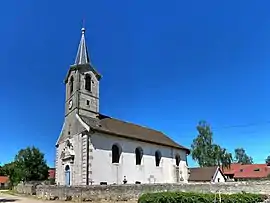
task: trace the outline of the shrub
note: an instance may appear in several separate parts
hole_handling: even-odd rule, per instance
[[[208,203],[219,202],[219,195],[217,194],[210,194],[212,193],[206,194],[202,193],[184,192],[163,192],[159,193],[152,193],[144,194],[139,198],[138,203]],[[264,202],[267,198],[267,196],[259,194],[241,193],[237,194],[221,194],[221,202],[226,203],[255,203]]]

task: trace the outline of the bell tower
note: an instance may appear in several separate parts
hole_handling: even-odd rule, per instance
[[[101,78],[100,74],[95,70],[90,60],[85,38],[85,32],[86,32],[85,28],[82,28],[81,33],[81,37],[77,53],[75,60],[74,65],[71,66],[65,79],[66,90],[65,109],[65,118],[73,114],[77,114],[89,117],[96,117],[99,112],[99,82]]]
[[[88,169],[82,170],[82,165],[89,166],[82,161],[80,157],[87,157],[87,156],[80,147],[82,142],[86,142],[85,137],[79,136],[86,128],[81,124],[79,115],[80,116],[88,117],[96,120],[99,113],[99,82],[101,78],[100,74],[96,71],[91,62],[85,38],[85,28],[82,28],[81,33],[81,37],[77,53],[74,64],[70,66],[64,81],[65,85],[65,117],[61,132],[58,138],[56,145],[56,180],[62,184],[64,184],[63,177],[68,174],[68,184],[80,185],[83,181],[81,177],[86,177]],[[70,171],[68,170],[74,171],[72,173],[65,173]]]
[[[81,33],[81,37],[77,53],[74,64],[70,66],[64,81],[66,89],[65,94],[65,117],[64,122],[61,133],[58,139],[57,144],[64,142],[68,138],[79,133],[83,130],[81,125],[75,115],[79,115],[93,118],[94,119],[98,117],[99,111],[99,83],[101,76],[95,69],[91,63],[85,38],[85,28],[82,28]]]

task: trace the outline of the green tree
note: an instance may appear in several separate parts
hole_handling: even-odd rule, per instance
[[[199,165],[201,167],[216,166],[229,167],[232,161],[232,157],[231,153],[228,153],[227,150],[218,145],[213,142],[213,134],[210,125],[208,124],[204,121],[200,121],[197,127],[198,135],[193,141],[192,145],[191,146],[191,153],[192,157]]]
[[[28,181],[38,181],[47,180],[48,178],[48,173],[49,167],[48,167],[44,158],[44,154],[37,148],[33,147],[28,147],[25,149],[21,149],[15,157],[15,164],[17,168],[16,170],[23,180]]]
[[[236,148],[235,151],[235,161],[236,163],[245,164],[252,164],[253,162],[253,161],[252,157],[248,156],[243,148]]]
[[[47,180],[48,176],[48,171],[49,167],[48,167],[44,158],[44,154],[40,152],[38,148],[32,147],[28,147],[25,149],[21,149],[17,154],[14,161],[10,163],[8,163],[4,165],[0,168],[0,174],[7,176],[9,176],[9,178],[11,186],[12,186],[18,183],[23,180],[28,181],[38,181]]]
[[[0,176],[4,176],[5,175],[3,169],[2,165],[1,167],[0,165]]]
[[[19,170],[18,166],[17,168],[16,162],[11,162],[6,164],[2,167],[4,175],[9,177],[10,183],[12,187],[13,185],[19,183],[22,179],[22,175],[21,170]]]
[[[266,159],[265,161],[267,165],[270,165],[270,154]]]
[[[226,168],[230,168],[230,167],[232,163],[233,158],[231,153],[227,152],[227,151],[224,147],[221,152],[221,156],[220,158],[222,165],[222,169]]]
[[[200,121],[197,127],[198,135],[193,141],[192,145],[191,146],[191,154],[193,159],[198,163],[200,167],[212,166],[213,165],[213,161],[211,157],[213,156],[212,146],[213,144],[212,132],[210,126],[204,121]]]

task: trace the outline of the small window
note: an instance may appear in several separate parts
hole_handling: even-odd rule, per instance
[[[112,163],[119,163],[121,153],[120,148],[117,144],[114,144],[112,147]]]
[[[243,172],[243,169],[240,169],[240,172]]]
[[[175,158],[176,162],[176,166],[179,166],[180,162],[180,155],[178,154],[176,154]]]
[[[253,170],[255,171],[260,171],[260,169],[258,168],[256,169]]]
[[[73,76],[71,76],[69,84],[70,94],[72,94],[73,90],[74,83],[73,85],[74,81],[74,80]]]
[[[87,105],[90,105],[90,101],[88,99],[86,102]]]
[[[85,79],[85,88],[87,91],[91,91],[91,76],[88,74],[86,74]]]
[[[160,166],[161,157],[161,153],[158,149],[155,153],[155,160],[157,168],[159,166]]]
[[[141,147],[137,147],[135,150],[136,160],[136,165],[141,165],[141,161],[143,156],[143,151]]]

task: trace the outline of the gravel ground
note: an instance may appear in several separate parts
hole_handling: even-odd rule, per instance
[[[13,203],[46,203],[44,202],[49,203],[49,202],[56,203],[67,203],[67,201],[44,201],[32,198],[25,197],[12,195],[4,193],[3,192],[2,194],[0,190],[0,203],[2,202]],[[119,201],[116,203],[137,203],[137,201],[127,201],[123,202]],[[100,203],[108,203],[106,202],[97,202]],[[96,202],[91,202],[94,203]]]
[[[0,193],[0,202],[15,203],[45,203],[45,201],[38,200],[31,198],[22,197],[10,195],[8,194]],[[56,201],[53,202],[57,203]]]

